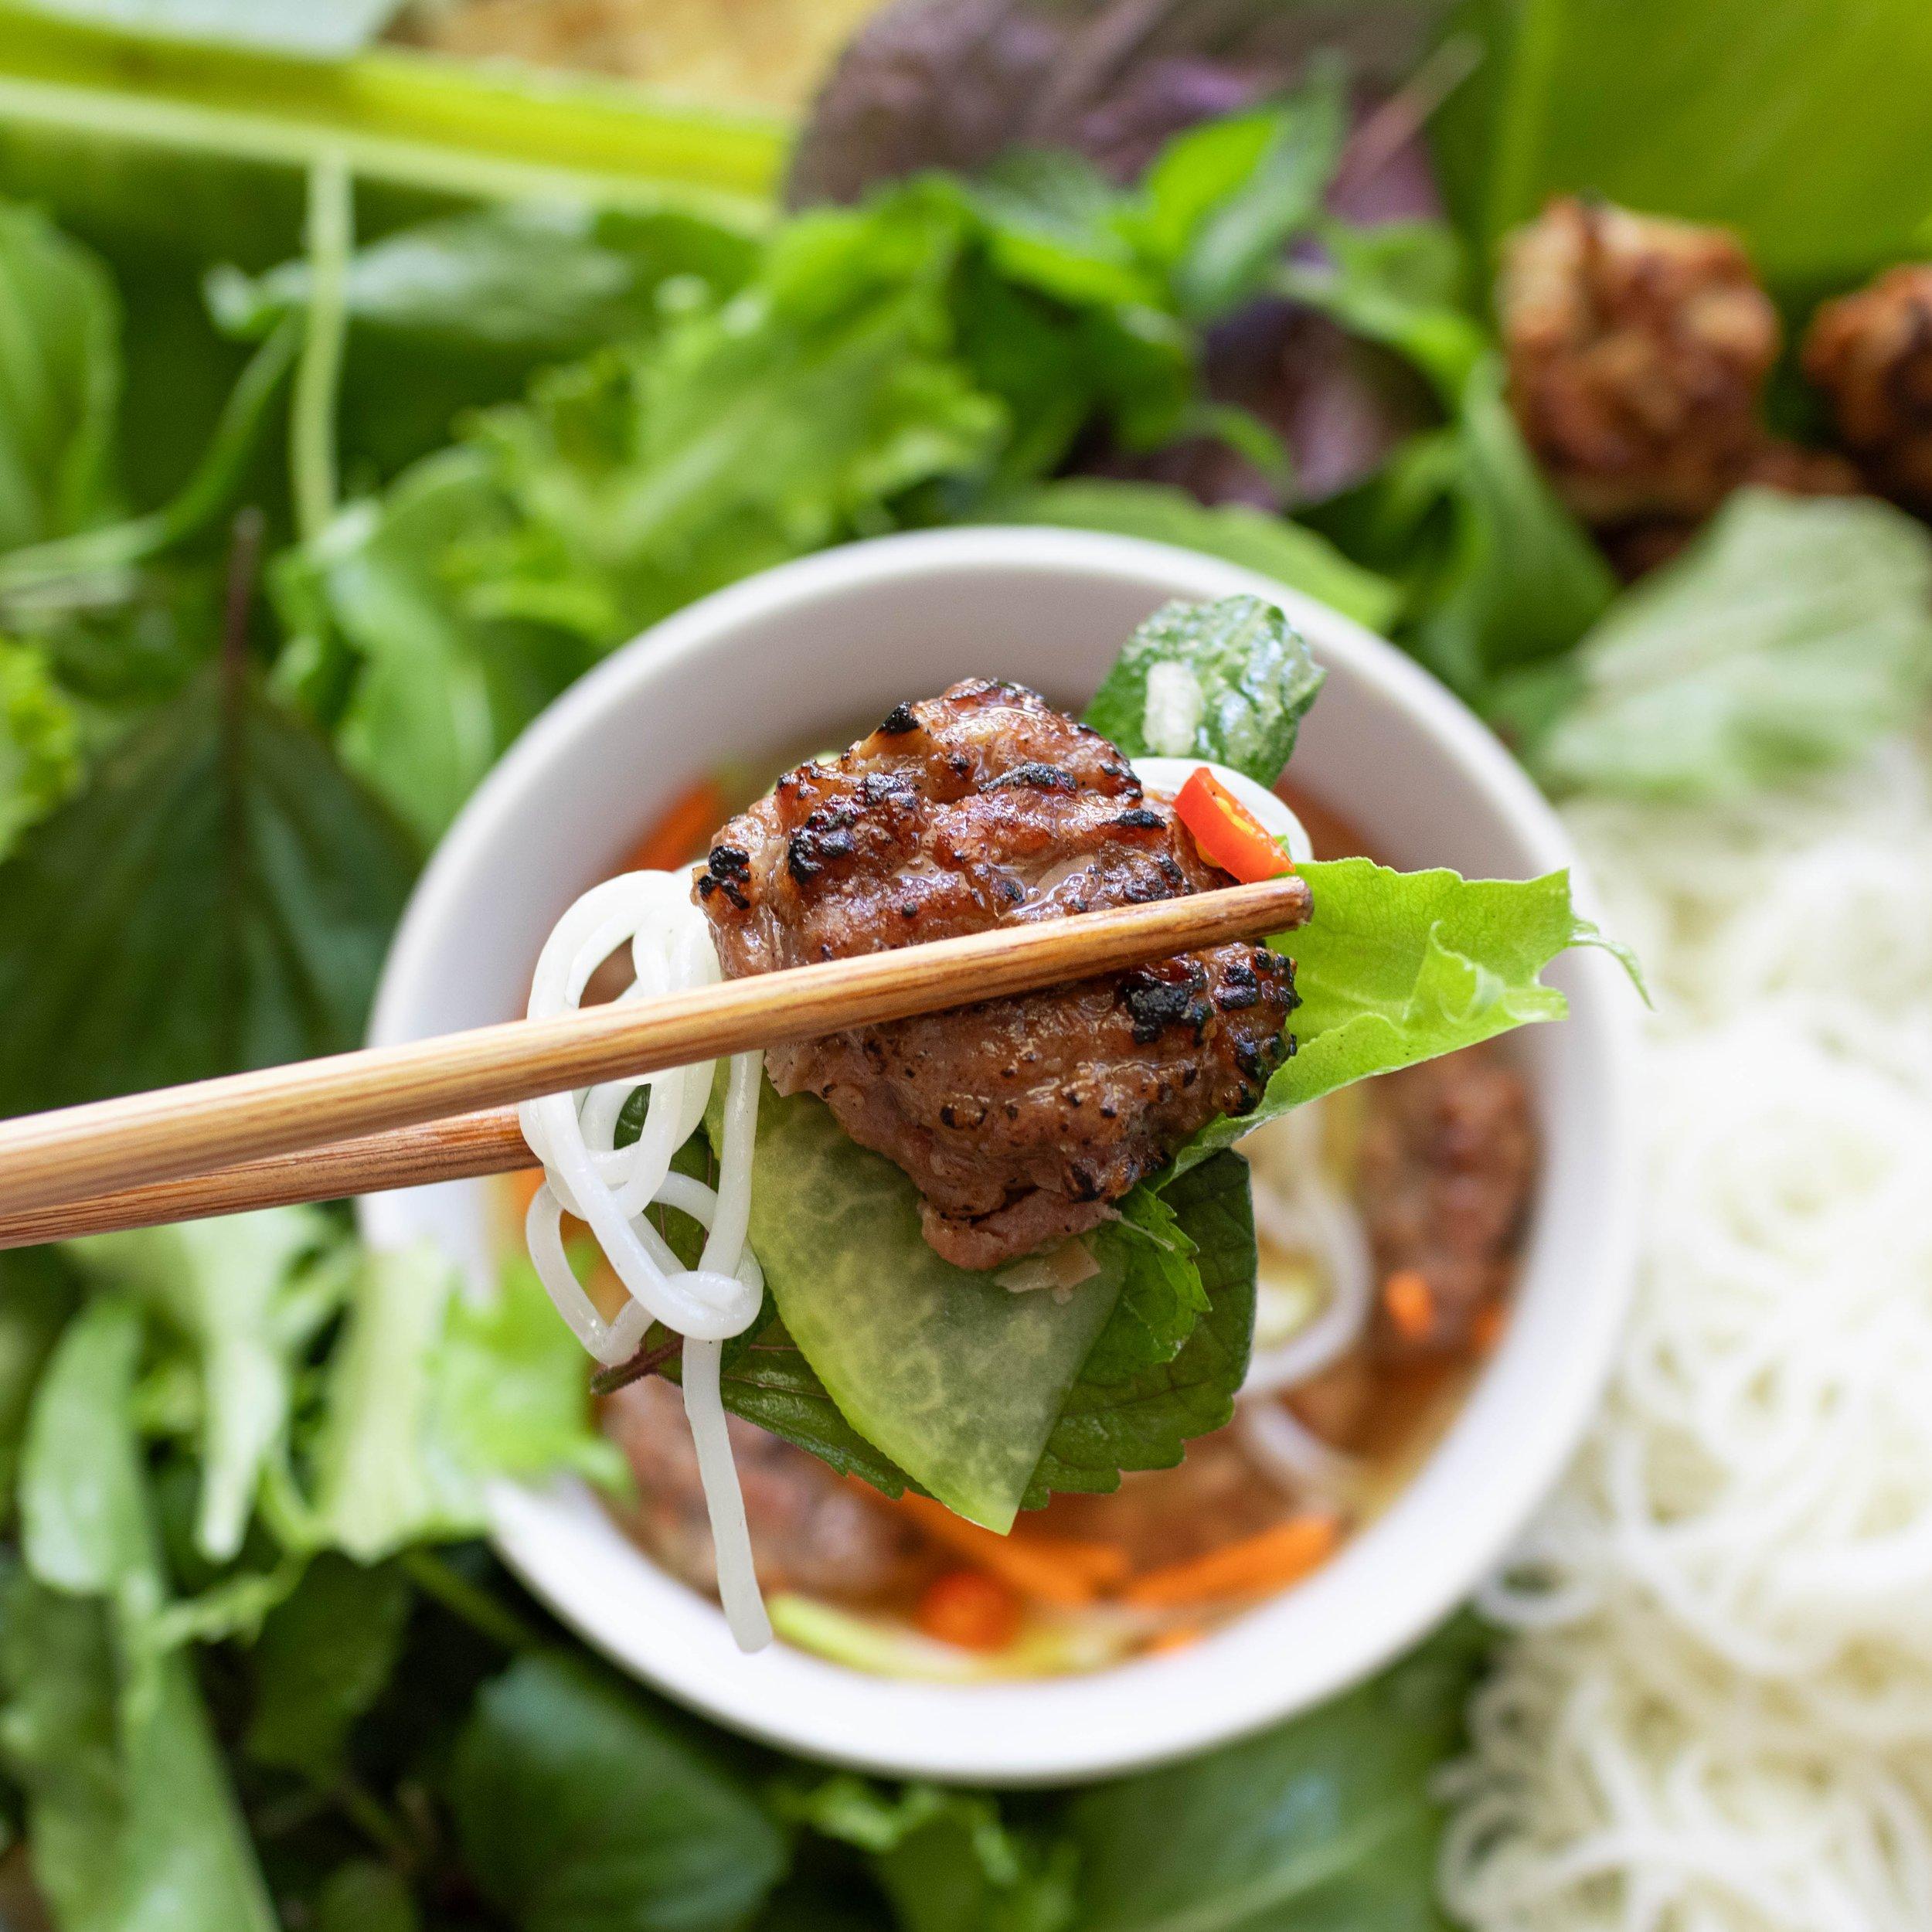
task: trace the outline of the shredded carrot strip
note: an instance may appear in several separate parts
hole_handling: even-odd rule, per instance
[[[716,780],[706,776],[688,787],[645,832],[626,858],[624,870],[670,870],[693,861],[702,854],[712,835],[730,815],[729,804]]]
[[[1175,1625],[1154,1636],[1142,1646],[1141,1655],[1149,1656],[1170,1653],[1185,1649],[1199,1642],[1206,1633],[1204,1627],[1192,1624]]]
[[[1492,1353],[1502,1338],[1508,1325],[1508,1311],[1502,1304],[1492,1303],[1479,1310],[1472,1324],[1471,1337],[1476,1351],[1485,1356]]]
[[[1406,1340],[1418,1341],[1427,1335],[1434,1324],[1436,1312],[1434,1296],[1425,1275],[1416,1269],[1400,1269],[1389,1274],[1383,1287],[1383,1300],[1396,1330]]]
[[[1189,1560],[1148,1571],[1130,1583],[1121,1594],[1125,1603],[1145,1607],[1179,1607],[1233,1596],[1254,1594],[1285,1587],[1306,1576],[1332,1555],[1341,1540],[1341,1526],[1335,1517],[1319,1514],[1298,1515],[1267,1530]]]
[[[981,1569],[961,1569],[944,1573],[932,1580],[921,1594],[913,1616],[917,1628],[935,1640],[970,1650],[988,1651],[1006,1648],[1018,1634],[1024,1612],[1019,1594],[1010,1584]]]
[[[934,1539],[1031,1598],[1061,1607],[1077,1607],[1092,1602],[1104,1587],[1104,1577],[1117,1580],[1127,1570],[1124,1555],[1103,1545],[1083,1543],[1063,1539],[998,1535],[957,1516],[933,1499],[907,1493],[896,1505]]]

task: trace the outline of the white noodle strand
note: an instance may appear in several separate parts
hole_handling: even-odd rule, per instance
[[[722,1342],[750,1326],[763,1303],[764,1277],[746,1243],[763,1056],[755,1052],[733,1057],[726,1075],[717,1188],[672,1170],[672,1159],[703,1120],[716,1073],[712,1061],[541,1098],[519,1110],[524,1136],[546,1172],[526,1218],[531,1260],[564,1321],[598,1360],[614,1366],[634,1355],[654,1318],[682,1337],[683,1392],[716,1546],[719,1594],[729,1627],[742,1649],[762,1648],[772,1635],[760,1594],[720,1389]],[[543,948],[532,981],[529,1017],[547,1018],[577,1007],[594,975],[628,944],[633,978],[619,998],[635,998],[717,982],[721,972],[707,922],[692,902],[687,874],[647,872],[627,874],[591,889],[563,915]],[[566,1213],[586,1223],[631,1300],[607,1321],[576,1277],[561,1233]],[[671,1207],[695,1219],[707,1232],[698,1267],[686,1269],[648,1216],[652,1206]],[[616,1138],[625,1108],[640,1091],[648,1100],[635,1141],[620,1148]]]
[[[1471,1709],[1471,1755],[1456,1771],[1443,1878],[1448,1903],[1477,1932],[1923,1932],[1932,1925],[1932,784],[1921,748],[1900,741],[1856,774],[1717,810],[1591,804],[1571,816],[1611,900],[1611,927],[1638,946],[1658,1003],[1645,1066],[1654,1180],[1640,1301],[1607,1406],[1577,1465],[1484,1607],[1517,1633]]]

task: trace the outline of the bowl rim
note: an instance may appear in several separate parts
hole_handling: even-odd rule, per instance
[[[710,1719],[787,1750],[889,1775],[1027,1785],[1102,1777],[1179,1757],[1253,1732],[1347,1689],[1417,1641],[1491,1573],[1570,1459],[1601,1398],[1634,1281],[1638,1189],[1634,1082],[1638,1004],[1606,954],[1572,951],[1563,975],[1594,1073],[1595,1202],[1588,1250],[1573,1260],[1573,1308],[1540,1357],[1523,1360],[1515,1324],[1480,1380],[1509,1371],[1526,1403],[1519,1433],[1490,1452],[1483,1484],[1430,1513],[1403,1507],[1444,1450],[1440,1443],[1406,1482],[1404,1496],[1315,1578],[1179,1651],[1080,1675],[966,1686],[869,1677],[780,1645],[749,1660],[730,1652],[716,1609],[650,1563],[577,1482],[490,1486],[492,1538],[507,1564],[577,1633],[615,1662]],[[482,876],[482,858],[607,706],[774,615],[930,573],[1104,576],[1179,596],[1258,595],[1283,607],[1330,669],[1360,680],[1434,739],[1546,871],[1568,867],[1583,910],[1594,901],[1562,821],[1499,742],[1444,686],[1393,646],[1315,600],[1230,561],[1140,539],[1058,529],[985,526],[871,539],[782,565],[709,596],[618,648],[539,715],[493,769],[447,832],[417,883],[385,967],[369,1028],[373,1043],[403,1038],[438,937]],[[1335,1642],[1322,1658],[1270,1651],[1261,1634],[1291,1601],[1313,1598]],[[396,1246],[417,1236],[408,1193],[359,1202],[359,1226],[373,1247]]]

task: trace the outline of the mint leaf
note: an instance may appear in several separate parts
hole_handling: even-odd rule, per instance
[[[1086,722],[1131,756],[1151,753],[1213,760],[1271,786],[1292,753],[1301,718],[1315,699],[1323,679],[1304,642],[1279,610],[1252,597],[1240,596],[1203,604],[1173,601],[1155,612],[1134,633],[1083,715]],[[1165,682],[1151,708],[1148,688],[1158,672]]]

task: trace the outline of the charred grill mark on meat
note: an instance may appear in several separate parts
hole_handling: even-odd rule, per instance
[[[1176,896],[1230,883],[1199,852],[1166,800],[1147,795],[1117,748],[1020,686],[969,679],[935,699],[897,705],[877,730],[843,755],[787,772],[771,794],[722,829],[696,885],[728,976],[736,977],[1045,918]],[[983,1269],[1098,1223],[1120,1198],[1208,1119],[1247,1111],[1294,1044],[1283,1031],[1296,1003],[1291,962],[1264,949],[1236,944],[1067,987],[771,1050],[767,1067],[780,1092],[820,1094],[855,1140],[894,1159],[920,1185],[927,1240],[948,1260]]]

